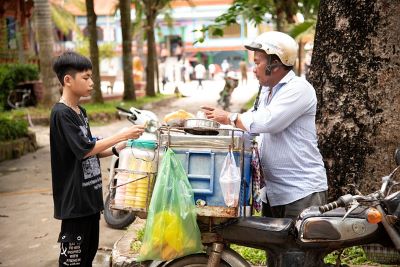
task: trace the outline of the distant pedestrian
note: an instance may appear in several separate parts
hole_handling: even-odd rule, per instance
[[[202,82],[205,76],[206,70],[203,64],[200,63],[196,65],[194,70],[195,72],[196,79],[198,80],[198,84],[197,88],[201,87],[203,90],[203,87]]]
[[[211,65],[210,63],[208,67],[209,73],[211,80],[213,80],[215,75],[216,69],[216,68],[215,64],[212,63]]]
[[[230,69],[230,65],[228,61],[226,60],[228,59],[224,59],[222,63],[221,62],[221,67],[225,77],[226,76],[227,76],[228,73]]]
[[[54,203],[54,217],[62,221],[58,241],[60,245],[59,266],[91,266],[97,251],[99,242],[99,226],[100,214],[103,209],[102,186],[102,181],[99,157],[103,157],[118,153],[125,145],[122,141],[138,138],[144,132],[144,126],[132,126],[119,133],[103,139],[99,140],[92,136],[87,115],[85,109],[78,104],[81,97],[88,97],[93,90],[92,71],[92,65],[89,59],[74,52],[66,52],[55,59],[53,68],[62,86],[62,95],[59,102],[53,106],[50,117],[50,143],[53,199]]]
[[[180,61],[183,55],[183,50],[182,43],[183,42],[179,41],[175,49],[174,54],[177,58],[178,61]]]
[[[245,80],[247,85],[247,65],[246,61],[243,60],[245,59],[242,59],[239,64],[239,67],[241,75],[241,82],[243,86]]]
[[[169,53],[166,47],[165,48],[165,44],[161,44],[160,58],[161,62],[165,62],[167,58],[169,55]]]

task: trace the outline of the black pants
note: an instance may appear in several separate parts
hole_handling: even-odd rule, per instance
[[[313,193],[303,198],[293,202],[285,205],[275,206],[271,207],[269,203],[262,203],[262,216],[268,217],[283,218],[291,218],[295,219],[301,212],[303,210],[311,206],[318,206],[326,204],[327,192],[323,191],[324,192],[319,192]]]
[[[96,214],[84,217],[62,220],[61,226],[61,230],[58,241],[60,244],[59,266],[74,266],[91,267],[98,248],[99,240],[99,227],[100,213],[96,213]]]

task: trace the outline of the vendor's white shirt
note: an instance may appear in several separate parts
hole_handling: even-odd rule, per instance
[[[270,87],[263,87],[260,96],[260,103],[257,111],[251,110],[241,115],[241,120],[247,131],[253,134],[260,133],[260,153],[263,170],[266,177],[266,190],[271,206],[285,205],[305,197],[310,194],[327,190],[327,179],[322,157],[317,146],[315,119],[317,101],[314,88],[303,78],[297,77],[291,70],[272,90],[271,98],[269,97]]]

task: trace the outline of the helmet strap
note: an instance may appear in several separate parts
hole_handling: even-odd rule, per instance
[[[267,57],[267,65],[265,70],[265,74],[268,76],[270,76],[272,72],[273,69],[277,67],[283,65],[279,63],[271,64],[272,62],[272,55],[268,54]]]

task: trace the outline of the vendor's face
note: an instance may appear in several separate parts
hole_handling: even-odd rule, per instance
[[[254,60],[255,66],[253,70],[254,73],[256,77],[259,81],[260,85],[265,86],[269,86],[269,82],[271,78],[271,75],[266,75],[267,57],[268,56],[264,53],[259,51],[255,51],[254,54]]]

